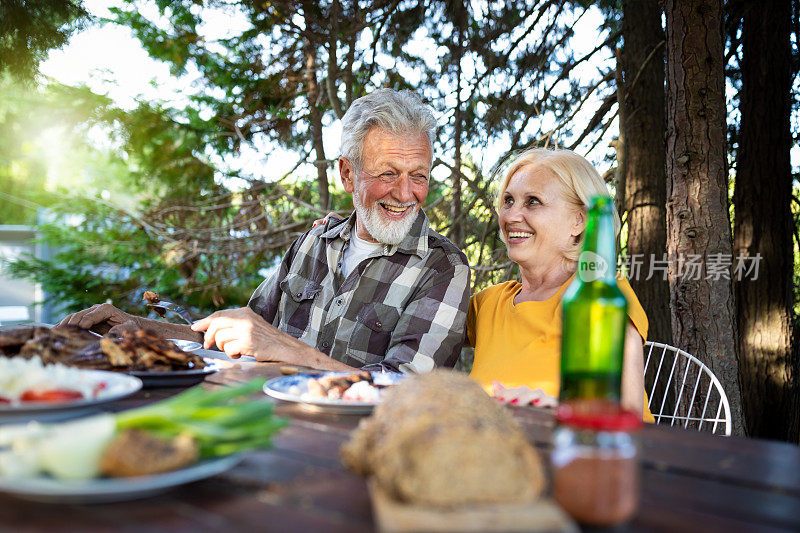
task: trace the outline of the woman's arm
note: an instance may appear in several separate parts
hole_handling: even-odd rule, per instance
[[[627,322],[623,364],[621,400],[623,407],[642,416],[644,405],[644,382],[643,339],[631,322]]]

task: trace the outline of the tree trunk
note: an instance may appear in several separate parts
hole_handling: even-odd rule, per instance
[[[342,119],[346,110],[338,96],[336,81],[339,71],[337,56],[340,28],[340,16],[341,7],[338,0],[334,0],[331,5],[330,12],[330,30],[328,40],[328,54],[326,83],[327,97],[332,109],[339,119]]]
[[[451,228],[449,236],[453,243],[461,249],[464,245],[462,203],[462,181],[461,176],[462,160],[461,156],[463,123],[463,115],[461,94],[462,86],[462,73],[461,62],[463,57],[464,17],[464,5],[456,4],[456,22],[457,40],[455,58],[457,62],[456,69],[456,106],[454,112],[454,162],[452,176],[453,198],[451,208]]]
[[[623,77],[623,66],[622,51],[618,46],[615,50],[617,66],[615,73],[616,94],[618,107],[618,112],[619,136],[609,144],[615,149],[617,163],[613,178],[616,192],[615,205],[619,215],[622,219],[626,210],[626,206],[625,202],[626,196],[627,161],[626,146],[626,118],[627,110],[624,104],[625,96],[625,83]],[[621,233],[617,239],[617,250],[621,250]],[[633,277],[629,270],[629,277]]]
[[[649,339],[672,345],[672,334],[669,304],[669,285],[664,275],[656,275],[647,280],[653,258],[661,261],[666,250],[666,187],[664,135],[665,129],[664,56],[663,52],[664,36],[661,20],[662,10],[657,0],[624,0],[623,5],[623,28],[624,48],[622,54],[622,64],[624,88],[621,115],[624,119],[625,160],[624,193],[624,207],[627,215],[631,284],[649,318]]]
[[[793,217],[791,212],[792,184],[790,157],[791,144],[790,117],[792,78],[790,31],[791,7],[785,0],[765,0],[761,5],[749,5],[745,10],[742,32],[743,51],[740,102],[741,116],[735,192],[735,252],[737,256],[760,257],[758,275],[735,280],[740,330],[740,371],[748,433],[753,436],[798,442],[798,363],[792,352]]]
[[[666,166],[667,172],[667,222],[670,298],[674,344],[694,355],[708,365],[721,382],[730,402],[734,434],[743,434],[742,402],[739,385],[736,309],[730,271],[724,276],[709,275],[709,264],[732,255],[732,241],[728,206],[725,139],[726,127],[721,19],[721,0],[666,0],[667,110]]]
[[[305,66],[304,77],[305,90],[310,114],[310,126],[312,142],[316,157],[314,164],[317,169],[317,180],[319,196],[319,206],[323,209],[330,209],[329,185],[327,174],[327,163],[324,151],[323,137],[322,114],[319,105],[320,91],[317,79],[316,49],[312,41],[306,37],[304,43]]]

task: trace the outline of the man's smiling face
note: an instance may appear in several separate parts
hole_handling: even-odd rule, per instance
[[[428,136],[423,133],[397,136],[375,126],[367,133],[362,150],[362,167],[357,174],[348,159],[340,159],[340,170],[345,191],[352,193],[357,215],[357,233],[360,238],[373,242],[382,242],[393,245],[398,244],[408,233],[422,204],[427,196],[432,155],[431,147]]]

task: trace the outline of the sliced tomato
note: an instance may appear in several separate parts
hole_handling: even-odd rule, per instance
[[[12,402],[8,399],[1,396],[0,397],[0,404],[8,404]]]
[[[33,389],[26,391],[20,396],[20,400],[24,402],[41,402],[58,403],[71,401],[84,398],[83,394],[78,391],[69,389],[59,388],[57,389]]]

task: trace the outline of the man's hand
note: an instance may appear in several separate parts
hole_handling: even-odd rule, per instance
[[[101,334],[120,332],[121,329],[137,329],[141,327],[140,318],[122,311],[108,303],[104,303],[95,305],[87,309],[69,315],[62,320],[56,327],[72,325],[91,330]]]
[[[242,355],[254,356],[258,361],[283,362],[294,364],[307,364],[302,355],[313,348],[277,329],[248,307],[237,309],[218,311],[192,325],[193,331],[205,331],[204,348],[209,349],[215,345],[232,358],[238,358]]]

